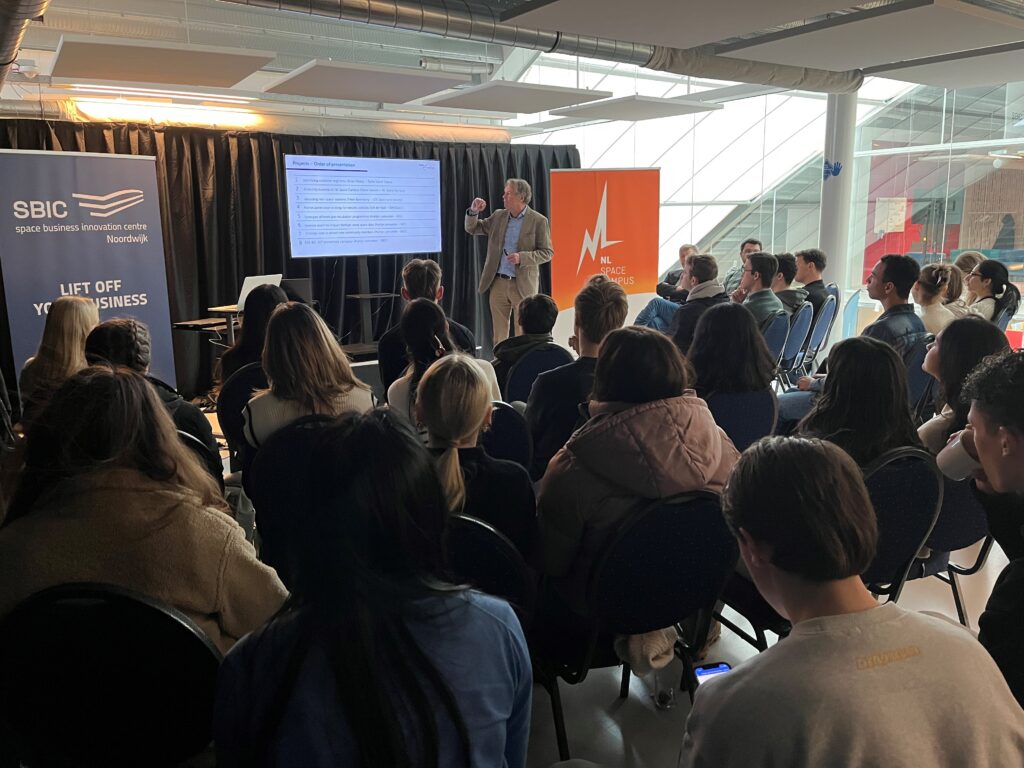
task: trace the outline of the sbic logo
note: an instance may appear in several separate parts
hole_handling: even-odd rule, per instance
[[[67,203],[61,200],[28,200],[18,200],[13,203],[14,216],[18,219],[48,219],[52,218],[61,219],[68,217],[68,208]]]

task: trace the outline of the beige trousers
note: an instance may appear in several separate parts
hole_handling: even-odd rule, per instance
[[[511,316],[513,331],[513,335],[518,335],[518,330],[515,325],[515,313],[519,303],[525,297],[521,295],[516,280],[507,280],[496,276],[489,289],[489,303],[492,319],[493,346],[509,338],[509,322]]]

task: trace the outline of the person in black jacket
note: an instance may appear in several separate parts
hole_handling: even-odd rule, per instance
[[[692,254],[685,259],[683,274],[680,279],[680,283],[688,292],[686,300],[674,315],[669,333],[684,356],[688,353],[699,320],[705,311],[711,307],[730,300],[721,283],[717,280],[718,274],[717,262],[713,256]]]
[[[211,425],[199,408],[184,399],[176,390],[158,379],[147,375],[151,359],[151,336],[146,325],[132,318],[114,318],[101,323],[92,330],[86,340],[85,351],[89,362],[104,361],[112,365],[124,366],[143,374],[152,385],[171,416],[177,429],[198,439],[208,450],[212,456],[219,456],[219,448],[213,435]]]
[[[984,359],[967,378],[962,389],[964,398],[971,403],[967,428],[961,433],[961,443],[982,467],[975,475],[974,484],[980,500],[987,513],[990,532],[1010,561],[998,578],[979,622],[979,640],[997,663],[1018,702],[1024,706],[1024,602],[1024,441],[1024,405],[1019,394],[1024,390],[1024,351],[1008,351]]]
[[[480,433],[491,425],[492,410],[490,385],[477,364],[465,355],[449,354],[433,363],[423,375],[418,385],[415,409],[417,420],[426,427],[430,448],[437,454],[438,469],[451,513],[471,516],[488,523],[508,538],[528,562],[533,558],[538,536],[535,498],[530,478],[524,467],[513,462],[494,459],[477,443]]]
[[[576,361],[541,374],[534,383],[527,403],[526,416],[533,438],[533,465],[530,472],[534,480],[539,480],[543,475],[551,458],[562,448],[582,420],[579,407],[589,399],[593,384],[598,350],[605,337],[613,331],[623,326],[628,312],[628,302],[624,289],[605,275],[594,275],[575,297],[574,337],[569,342],[580,356]]]
[[[246,365],[261,362],[266,334],[266,328],[271,315],[278,305],[286,303],[288,298],[284,290],[277,285],[266,284],[257,286],[248,294],[243,305],[241,329],[234,344],[223,353],[219,361],[219,381],[224,382],[235,372]]]
[[[825,287],[821,274],[827,266],[827,257],[821,250],[812,248],[800,251],[795,254],[796,266],[795,280],[802,284],[807,293],[806,300],[813,305],[813,317],[811,321],[816,320],[819,312],[829,295]]]
[[[504,393],[507,377],[517,362],[530,351],[553,342],[551,332],[557,319],[558,308],[551,296],[536,294],[525,298],[519,304],[515,315],[520,334],[499,343],[494,349],[494,358],[492,362],[499,386]]]
[[[671,270],[666,273],[665,280],[656,285],[657,297],[652,299],[638,314],[634,324],[639,326],[648,327],[664,332],[668,331],[678,307],[686,301],[688,296],[688,287],[682,279],[684,273],[686,260],[690,255],[699,253],[696,245],[685,244],[680,247],[678,252],[680,269]]]
[[[436,261],[422,259],[413,259],[403,267],[401,296],[408,302],[422,297],[440,304],[444,294],[444,288],[441,284],[442,270]],[[408,364],[405,341],[399,324],[388,330],[378,342],[378,366],[384,393],[386,393],[393,382],[402,376]],[[476,356],[476,339],[470,330],[449,317],[448,322],[450,336],[457,348],[472,356]]]

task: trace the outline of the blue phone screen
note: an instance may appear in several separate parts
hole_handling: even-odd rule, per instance
[[[723,662],[714,665],[698,666],[694,670],[698,683],[702,682],[711,677],[725,673],[731,670],[731,666]]]

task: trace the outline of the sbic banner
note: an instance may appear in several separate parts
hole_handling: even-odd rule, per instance
[[[129,315],[145,323],[152,333],[152,375],[174,386],[175,380],[168,299],[154,157],[85,153],[0,150],[0,255],[14,362],[19,368],[37,349],[51,301],[62,296],[84,296],[96,302],[102,319]]]
[[[658,262],[660,195],[658,169],[596,169],[592,170],[553,170],[550,176],[550,216],[553,247],[556,255],[552,262],[552,296],[560,309],[571,307],[576,294],[590,276],[601,273],[618,282],[628,294],[653,292],[658,276]]]

